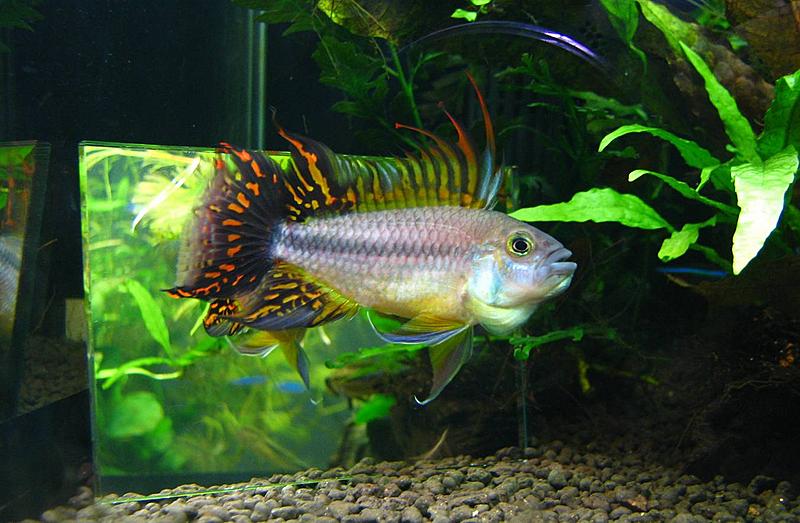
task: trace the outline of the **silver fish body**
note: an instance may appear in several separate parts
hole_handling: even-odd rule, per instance
[[[465,325],[482,324],[494,333],[507,333],[525,321],[541,301],[558,294],[568,287],[575,268],[575,263],[562,261],[572,254],[557,241],[540,230],[495,211],[442,206],[379,211],[320,218],[303,223],[289,222],[283,224],[272,247],[272,256],[292,264],[361,305],[382,313],[407,318],[425,315]],[[509,239],[515,237],[531,240],[532,249],[523,256],[508,250]]]

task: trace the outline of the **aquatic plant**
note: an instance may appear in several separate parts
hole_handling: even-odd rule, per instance
[[[629,182],[645,176],[655,177],[684,197],[698,202],[710,208],[712,215],[702,222],[686,223],[678,229],[665,220],[655,209],[634,195],[620,193],[610,188],[597,188],[575,194],[569,202],[519,210],[513,216],[526,221],[610,221],[641,229],[666,229],[671,235],[663,241],[659,254],[661,261],[675,260],[691,249],[698,250],[714,263],[738,275],[757,254],[777,225],[781,213],[786,212],[785,226],[800,233],[800,213],[791,202],[784,203],[786,192],[794,182],[797,171],[800,124],[797,120],[797,108],[800,103],[800,71],[779,80],[775,100],[765,115],[763,133],[757,138],[750,125],[739,111],[731,95],[716,79],[701,57],[684,44],[680,44],[685,55],[705,81],[706,90],[724,125],[734,156],[727,160],[721,160],[693,141],[681,138],[664,129],[638,125],[623,126],[607,135],[600,144],[599,151],[603,150],[613,141],[627,134],[644,132],[664,140],[676,147],[686,163],[699,171],[698,184],[694,187],[672,175],[639,168],[628,175]],[[719,226],[734,220],[736,224],[731,246],[732,264],[710,247],[698,243],[700,229]],[[726,197],[727,203],[700,193],[709,181],[716,191]]]
[[[42,15],[36,9],[41,0],[7,0],[0,3],[0,29],[7,28],[13,28],[33,31],[32,23],[42,19]],[[7,52],[11,49],[0,40],[0,52]]]
[[[326,404],[315,409],[290,368],[278,360],[225,357],[224,351],[231,350],[225,340],[208,337],[202,329],[203,304],[189,301],[179,304],[160,290],[174,283],[177,241],[198,196],[204,190],[213,165],[214,151],[83,145],[81,167],[85,208],[84,233],[88,270],[86,283],[90,310],[96,432],[96,461],[100,475],[138,475],[193,470],[207,472],[210,465],[217,471],[249,470],[258,462],[264,470],[284,470],[326,459],[336,445],[335,437],[305,453],[315,435],[328,433],[348,416],[345,402],[324,397]],[[312,338],[313,349],[324,357],[335,357],[332,346]],[[323,383],[328,370],[320,365],[311,370],[314,382]],[[303,459],[285,460],[290,455],[304,455]]]
[[[488,13],[493,0],[469,0],[470,7],[468,9],[458,8],[451,14],[451,17],[457,19],[462,19],[471,22],[475,21],[479,15]]]

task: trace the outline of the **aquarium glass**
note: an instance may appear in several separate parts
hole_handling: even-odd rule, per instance
[[[19,407],[18,398],[25,368],[24,344],[26,335],[31,326],[31,274],[34,269],[38,246],[41,205],[49,157],[49,144],[31,141],[27,142],[13,142],[0,144],[0,357],[2,357],[3,414],[17,414],[28,409]]]
[[[267,357],[243,357],[233,347],[242,337],[220,338],[208,336],[201,323],[206,303],[198,300],[175,300],[162,290],[174,286],[181,235],[211,176],[215,154],[211,149],[84,143],[80,147],[86,301],[89,324],[89,353],[92,383],[95,466],[101,491],[149,491],[181,481],[237,479],[316,466],[323,467],[333,462],[353,418],[347,400],[334,394],[340,354],[381,344],[361,316],[310,330],[303,343],[311,360],[311,391],[306,391],[300,378],[278,353]],[[379,398],[372,407],[385,412],[391,404]],[[278,162],[288,162],[287,154],[272,154]],[[374,416],[368,410],[360,424]]]

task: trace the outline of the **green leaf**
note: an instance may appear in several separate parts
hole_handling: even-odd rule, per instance
[[[668,131],[658,128],[651,127],[635,124],[622,126],[605,136],[601,141],[599,147],[600,153],[613,141],[620,137],[628,134],[645,132],[662,139],[675,146],[684,160],[689,166],[701,169],[718,165],[720,162],[710,152],[691,140],[681,138]]]
[[[600,0],[607,13],[610,21],[615,30],[620,37],[639,58],[645,67],[647,63],[646,55],[633,43],[633,38],[637,30],[639,19],[639,13],[636,7],[636,0]]]
[[[551,221],[570,222],[582,222],[586,221],[603,222],[616,222],[631,227],[646,229],[656,229],[665,228],[669,230],[673,230],[672,226],[667,222],[651,207],[635,196],[630,194],[622,194],[610,188],[595,188],[584,192],[576,193],[569,202],[527,208],[516,211],[509,216],[527,222]]]
[[[142,284],[135,280],[130,280],[124,284],[124,288],[131,294],[138,306],[146,328],[152,337],[162,346],[169,357],[173,358],[171,347],[169,332],[162,311],[148,290]]]
[[[687,58],[704,80],[706,90],[710,100],[717,110],[722,121],[727,135],[741,156],[749,162],[756,162],[760,160],[757,150],[756,138],[749,123],[739,110],[735,100],[723,85],[718,81],[709,67],[697,53],[684,43],[679,42]]]
[[[608,14],[610,22],[622,40],[627,44],[631,44],[633,37],[635,34],[638,26],[639,16],[635,0],[601,0],[601,3]]]
[[[164,416],[163,408],[153,393],[142,391],[127,394],[122,400],[115,404],[109,416],[107,428],[107,435],[114,439],[123,439],[145,434],[155,429]]]
[[[706,197],[701,195],[694,189],[684,182],[676,179],[668,175],[652,171],[642,169],[638,169],[631,172],[628,177],[629,181],[633,181],[646,174],[658,178],[685,197],[691,199],[695,200],[715,208],[726,213],[734,215],[738,213],[736,208]]]
[[[637,0],[641,8],[642,14],[648,21],[661,31],[668,43],[675,52],[680,52],[679,41],[688,42],[691,46],[696,42],[698,30],[694,25],[681,19],[673,14],[666,6],[651,0]]]
[[[800,69],[794,73],[780,78],[775,85],[775,97],[765,115],[764,122],[764,130],[759,140],[759,149],[764,158],[773,155],[790,144],[796,149],[800,149]]]
[[[382,394],[375,394],[359,408],[355,414],[355,423],[360,424],[366,423],[373,420],[383,418],[389,415],[391,407],[395,405],[397,401],[394,396]]]
[[[738,275],[759,252],[767,238],[775,228],[784,206],[784,194],[793,181],[798,168],[798,156],[795,147],[790,146],[763,162],[750,163],[734,166],[731,169],[739,206],[741,210],[733,238],[733,273]]]
[[[451,18],[459,19],[463,19],[471,22],[477,20],[478,13],[474,11],[470,11],[458,8],[451,14]]]
[[[680,257],[697,241],[700,229],[708,226],[712,226],[716,224],[716,215],[704,222],[685,224],[680,231],[674,231],[669,238],[665,239],[659,251],[658,256],[662,261],[667,262]]]

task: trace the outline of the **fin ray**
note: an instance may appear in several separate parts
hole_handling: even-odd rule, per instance
[[[434,400],[451,381],[461,368],[470,358],[472,354],[473,334],[473,327],[468,327],[428,349],[433,373],[432,385],[428,396],[423,400],[413,397],[419,405],[424,405]]]
[[[201,204],[195,211],[195,219],[188,221],[184,235],[186,239],[179,253],[177,285],[168,291],[174,297],[195,297],[211,301],[216,298],[232,298],[255,288],[270,263],[270,247],[273,230],[282,219],[285,193],[276,187],[281,169],[273,160],[263,155],[234,148],[227,144],[221,144],[215,163],[215,174],[204,196]],[[237,169],[233,171],[225,157],[232,159]]]
[[[429,131],[397,123],[395,127],[412,130],[429,140],[427,146],[417,142],[416,151],[394,159],[345,156],[336,154],[325,145],[307,137],[289,132],[278,125],[278,132],[291,146],[292,168],[285,173],[285,184],[291,197],[287,203],[290,219],[301,221],[324,213],[365,212],[423,206],[459,206],[479,209],[493,205],[502,178],[500,169],[495,165],[495,143],[494,130],[485,101],[473,78],[467,75],[479,101],[484,121],[486,148],[482,155],[478,156],[465,129],[443,108],[445,114],[456,130],[458,141],[454,144]]]

